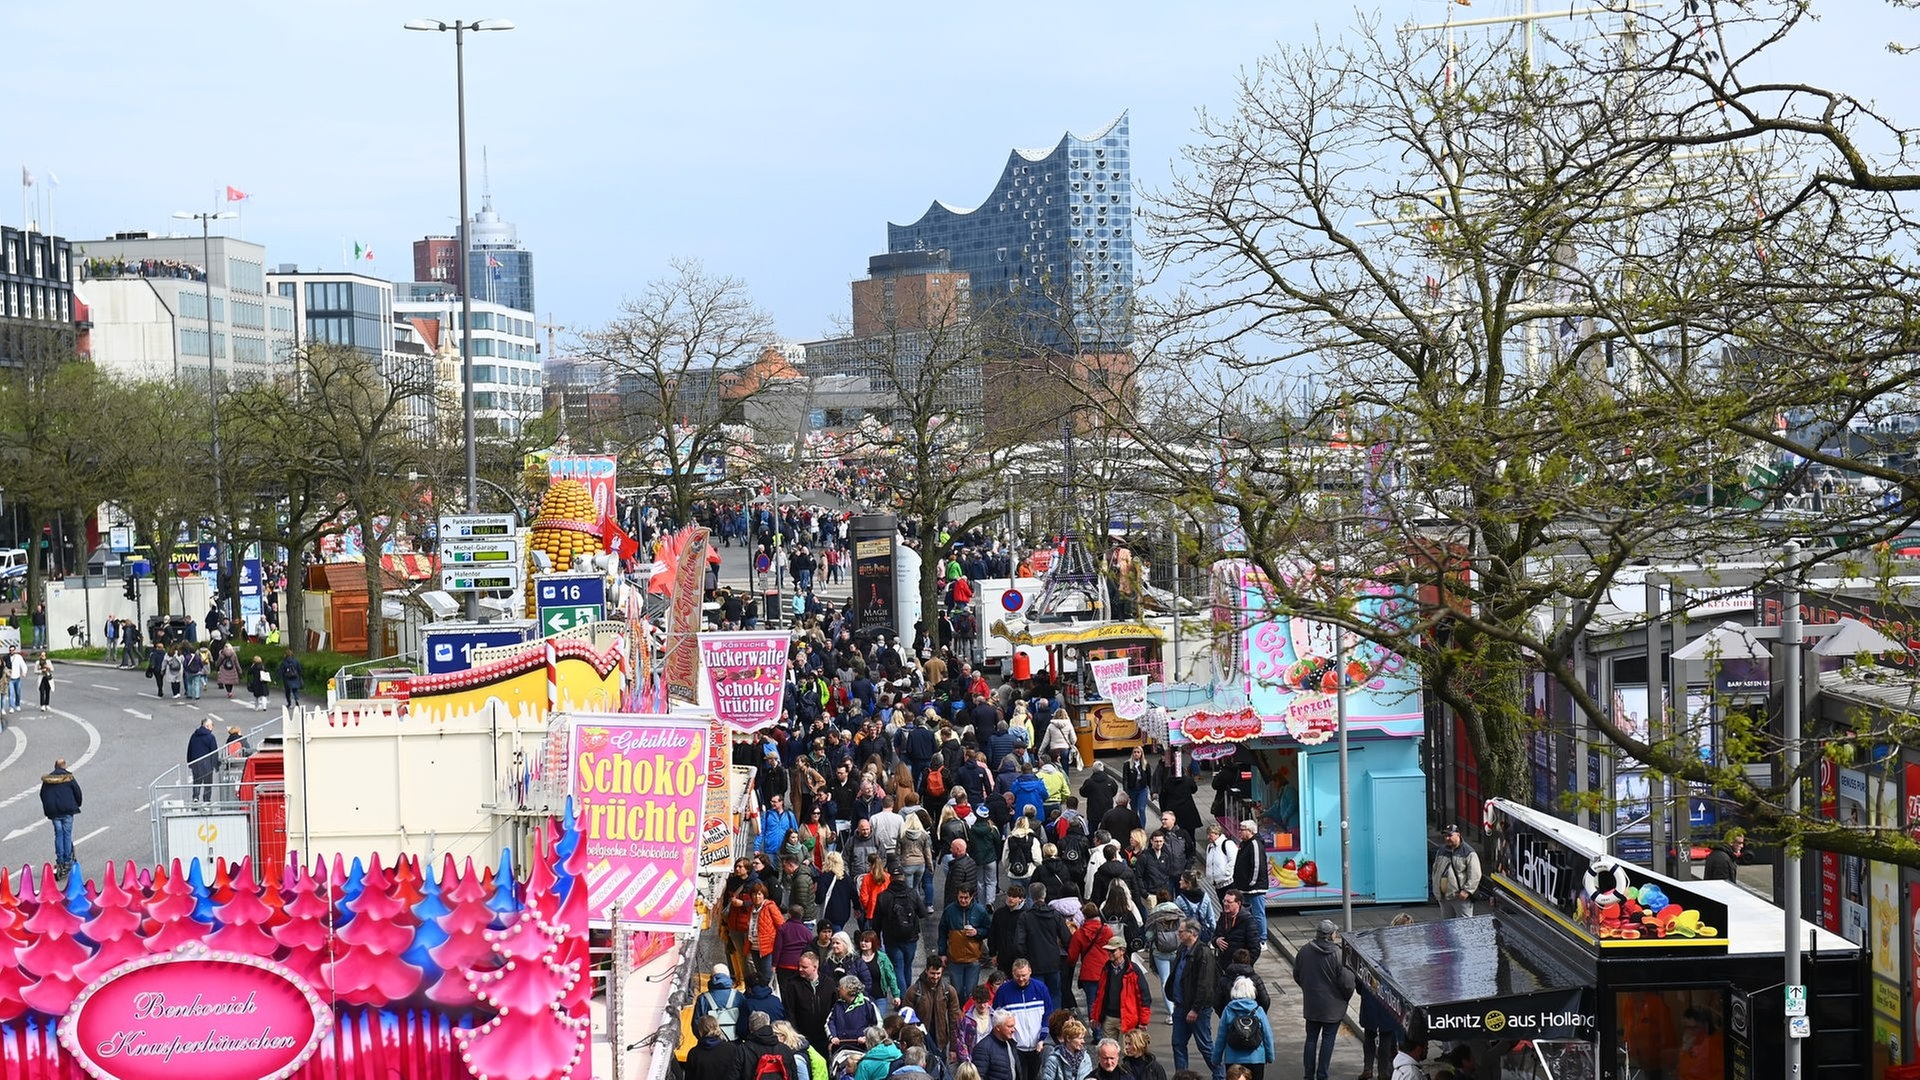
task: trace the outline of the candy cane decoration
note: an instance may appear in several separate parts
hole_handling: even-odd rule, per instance
[[[547,703],[549,712],[557,711],[559,694],[558,675],[558,658],[556,645],[554,639],[550,637],[545,639],[544,650],[547,690]]]

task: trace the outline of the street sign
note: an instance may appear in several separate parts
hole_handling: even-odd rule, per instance
[[[454,541],[512,537],[518,534],[519,524],[515,514],[474,514],[470,515],[445,515],[438,519],[438,539],[442,541]]]
[[[453,592],[498,591],[517,589],[521,581],[520,569],[516,564],[498,567],[480,568],[469,567],[455,568],[442,567],[440,585],[442,591]]]
[[[595,574],[545,574],[534,577],[538,632],[543,635],[550,635],[578,626],[588,625],[604,617],[605,597],[605,579]]]
[[[125,553],[131,551],[133,546],[133,531],[131,527],[121,526],[115,526],[109,528],[109,546],[112,551],[119,553]]]
[[[1017,589],[1009,589],[1001,596],[1001,603],[1004,609],[1011,613],[1016,613],[1021,610],[1025,603],[1024,595]]]
[[[422,628],[426,657],[425,668],[428,675],[458,672],[471,669],[473,651],[483,648],[519,644],[526,640],[527,625],[524,621],[481,623],[456,622],[432,624]]]
[[[1790,1018],[1797,1017],[1805,1017],[1807,1013],[1807,990],[1805,984],[1789,984],[1784,987],[1785,993],[1785,1004],[1784,1015]]]
[[[603,611],[599,606],[581,605],[561,607],[540,607],[539,627],[543,635],[555,634],[575,627],[588,625],[601,619]]]
[[[520,564],[520,544],[514,538],[455,542],[443,542],[439,545],[442,567],[491,568],[503,566],[513,566],[517,568]]]
[[[1810,1018],[1803,1016],[1788,1017],[1789,1031],[1789,1037],[1797,1039],[1809,1038],[1812,1033]]]
[[[545,574],[535,576],[536,602],[539,607],[553,607],[587,605],[603,608],[605,600],[605,578],[594,574]]]
[[[762,553],[757,556],[755,560],[755,567],[757,572],[762,573],[770,572],[772,565],[772,561],[769,555]]]

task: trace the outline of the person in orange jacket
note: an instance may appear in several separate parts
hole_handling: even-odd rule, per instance
[[[778,931],[786,920],[778,905],[767,898],[765,883],[755,882],[749,891],[747,925],[747,948],[752,972],[766,974],[770,979],[773,974],[772,958],[774,954]]]
[[[863,915],[862,922],[863,928],[871,927],[877,901],[890,885],[891,878],[887,871],[884,859],[875,858],[872,862],[868,873],[860,878],[859,887],[859,904]]]

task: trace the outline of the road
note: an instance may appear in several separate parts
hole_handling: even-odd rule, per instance
[[[136,672],[89,664],[57,663],[52,710],[39,712],[33,678],[26,681],[27,708],[4,717],[6,731],[0,735],[0,866],[38,865],[52,858],[52,833],[38,800],[39,780],[57,758],[66,758],[82,788],[86,802],[74,828],[76,855],[87,877],[96,878],[106,860],[144,867],[153,860],[148,785],[169,767],[184,762],[188,737],[201,721],[211,715],[223,737],[229,723],[249,730],[269,718],[209,687],[210,695],[197,703],[156,698],[152,681]]]

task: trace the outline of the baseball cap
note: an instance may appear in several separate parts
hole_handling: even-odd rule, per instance
[[[1108,941],[1105,947],[1108,951],[1118,952],[1126,950],[1126,943],[1124,939],[1116,936]]]
[[[1460,830],[1457,824],[1450,823],[1443,826],[1441,830],[1442,835],[1447,834],[1459,833]]]

